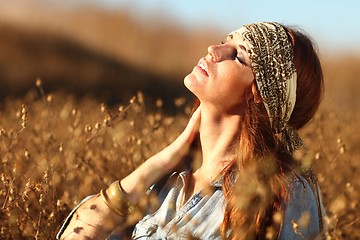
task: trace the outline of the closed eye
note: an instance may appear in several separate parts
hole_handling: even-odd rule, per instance
[[[235,53],[237,53],[235,57],[235,59],[239,61],[241,63],[245,65],[247,65],[246,62],[245,57],[243,56],[244,55],[238,52]]]
[[[247,66],[247,64],[244,54],[243,55],[242,51],[246,51],[245,47],[241,45],[237,45],[239,46],[241,50],[238,50],[238,49],[234,47],[233,52],[233,59],[238,61],[246,66]],[[227,43],[227,39],[225,39],[221,41],[221,44],[225,44]]]

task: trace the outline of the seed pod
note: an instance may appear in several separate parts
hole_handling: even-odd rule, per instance
[[[37,78],[36,81],[36,87],[40,87],[42,84],[42,82],[40,78]]]
[[[24,154],[25,158],[29,160],[30,158],[30,154],[27,149],[25,149],[25,153]]]

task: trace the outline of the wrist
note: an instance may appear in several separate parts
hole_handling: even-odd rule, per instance
[[[122,187],[119,180],[118,180],[114,182],[106,189],[102,189],[100,193],[101,197],[103,201],[113,212],[122,217],[126,217],[128,215],[133,211],[135,206],[129,201],[127,195],[125,191]]]

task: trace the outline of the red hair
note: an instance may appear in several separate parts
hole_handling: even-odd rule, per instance
[[[324,82],[322,69],[319,58],[315,50],[310,37],[304,33],[288,27],[287,30],[293,46],[294,58],[294,65],[295,63],[298,78],[296,103],[292,114],[289,123],[294,129],[299,129],[309,122],[319,107],[324,91]]]

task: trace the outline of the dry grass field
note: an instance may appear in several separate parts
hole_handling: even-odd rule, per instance
[[[202,56],[204,51],[192,51],[201,45],[194,43],[186,51],[192,52],[191,57],[180,51],[175,63],[170,61],[174,47],[173,43],[162,53],[165,60],[157,60],[151,66],[147,54],[152,54],[150,44],[142,62],[134,63],[130,49],[123,57],[121,49],[110,51],[112,45],[115,49],[116,42],[98,42],[84,26],[83,33],[73,34],[64,30],[54,17],[53,23],[61,34],[75,48],[86,46],[79,55],[90,57],[92,62],[83,64],[80,56],[76,63],[77,68],[71,68],[71,56],[55,55],[50,50],[60,45],[53,45],[32,58],[28,53],[21,64],[28,67],[23,71],[16,70],[0,75],[2,83],[9,88],[1,89],[2,99],[0,106],[0,239],[53,239],[66,215],[82,198],[107,186],[114,180],[124,176],[149,157],[172,141],[185,126],[191,109],[191,100],[178,82],[178,78],[191,68],[195,58]],[[360,87],[360,58],[355,56],[344,56],[340,59],[327,59],[324,54],[322,58],[325,74],[326,88],[324,100],[319,111],[314,118],[300,133],[307,147],[296,154],[305,165],[313,165],[321,185],[325,207],[327,211],[328,239],[360,239],[360,213],[359,208],[360,184],[357,178],[360,167],[359,133],[360,123],[360,104],[357,91]],[[162,95],[151,88],[142,88],[140,79],[139,85],[130,84],[118,85],[112,82],[130,79],[134,76],[141,79],[152,78],[157,83],[156,87],[166,92],[173,91],[177,94]],[[15,51],[19,45],[11,45],[14,49],[7,49],[9,55],[0,57],[0,69],[7,69],[17,63]],[[103,90],[108,88],[112,95],[122,95],[117,98],[105,98],[101,95],[86,95],[86,91],[93,91],[101,86]],[[84,80],[91,66],[99,67],[93,83]],[[64,90],[61,84],[54,84],[62,78],[68,83],[76,80],[73,91]],[[9,21],[3,21],[8,36],[14,33],[15,25]],[[82,18],[91,19],[109,19],[99,13],[93,14],[86,13]],[[16,27],[18,34],[33,33],[34,24],[25,29]],[[108,84],[101,84],[111,75],[106,75],[106,68],[114,69],[111,76],[117,76]],[[187,35],[177,32],[177,40],[187,46]],[[48,25],[39,27],[41,34],[51,31]],[[59,41],[59,34],[40,44]],[[10,43],[0,34],[0,47]],[[117,31],[107,25],[108,31],[98,37]],[[7,82],[9,75],[15,82],[17,75],[21,83]],[[168,85],[161,83],[168,78],[176,83]],[[155,35],[149,34],[144,37],[156,41]],[[201,44],[208,44],[209,38],[204,36]],[[80,21],[76,21],[75,29],[81,29]],[[16,92],[16,87],[27,86],[22,91]],[[50,59],[56,63],[53,68],[46,59]],[[144,72],[140,75],[132,75],[140,69]],[[54,72],[65,72],[55,78]],[[165,31],[163,37],[174,35]],[[45,61],[38,61],[40,54]],[[69,72],[77,72],[71,77]],[[11,55],[15,61],[10,63]]]

